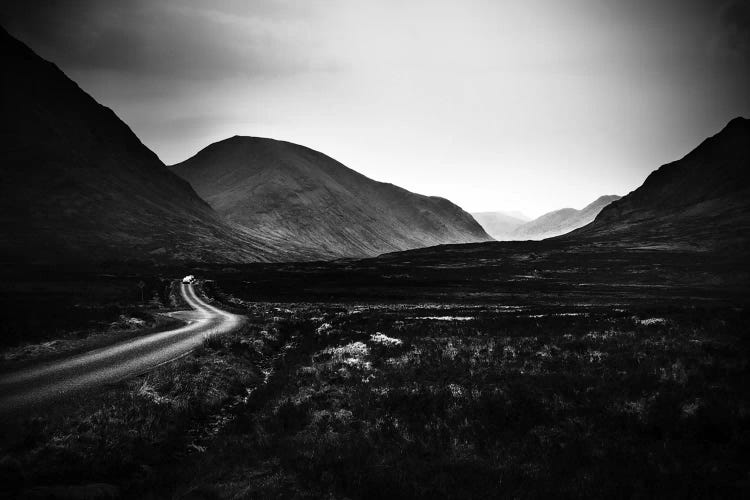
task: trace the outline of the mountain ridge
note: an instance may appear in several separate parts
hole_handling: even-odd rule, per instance
[[[13,69],[0,75],[4,118],[0,130],[3,181],[0,187],[1,258],[9,261],[26,260],[37,261],[72,260],[216,261],[223,262],[267,261],[278,258],[272,242],[255,239],[250,232],[227,225],[194,190],[187,182],[174,175],[113,111],[99,103],[52,63],[41,58],[22,42],[1,29],[0,46],[5,64]],[[304,258],[304,253],[291,251],[281,255]]]
[[[602,195],[580,210],[572,208],[564,208],[549,212],[533,220],[518,226],[510,235],[513,240],[542,239],[562,235],[590,223],[603,208],[621,197],[617,195]]]
[[[234,136],[207,146],[190,158],[169,168],[188,181],[213,208],[228,220],[245,227],[266,231],[281,238],[297,239],[297,243],[310,250],[336,257],[368,257],[382,253],[438,244],[485,241],[491,239],[477,222],[467,213],[445,198],[416,194],[393,184],[371,179],[319,151],[287,141],[257,137]]]
[[[495,239],[500,241],[513,239],[512,235],[514,230],[525,223],[529,222],[529,218],[522,218],[511,213],[499,211],[490,211],[488,212],[472,212],[471,214],[490,235]]]
[[[612,238],[660,241],[666,243],[671,239],[680,243],[709,248],[723,243],[744,241],[743,235],[750,227],[750,124],[750,119],[737,116],[716,134],[706,139],[680,159],[663,165],[649,175],[640,187],[603,209],[593,222],[568,235],[577,238]]]

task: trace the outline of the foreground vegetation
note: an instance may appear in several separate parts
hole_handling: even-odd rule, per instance
[[[739,497],[750,492],[750,420],[748,314],[745,309],[728,307],[534,306],[417,304],[413,305],[252,303],[209,286],[206,290],[226,307],[244,311],[251,319],[242,331],[209,340],[191,356],[94,397],[56,406],[55,411],[9,418],[2,442],[2,487],[29,495],[77,487],[103,495],[208,498],[331,498],[662,497]]]
[[[484,308],[368,307],[315,312],[319,316],[294,318],[299,335],[297,362],[285,364],[274,380],[274,388],[234,409],[235,419],[209,449],[198,470],[196,485],[211,485],[218,496],[289,496],[371,498],[617,497],[735,497],[748,490],[749,425],[748,362],[744,312],[687,310],[657,311],[539,311]]]

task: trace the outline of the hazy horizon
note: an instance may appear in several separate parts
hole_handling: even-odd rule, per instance
[[[678,159],[737,116],[750,116],[750,9],[748,1],[670,0],[659,2],[609,2],[598,0],[503,2],[412,2],[322,1],[194,2],[6,2],[0,9],[0,21],[8,31],[55,64],[104,105],[112,108],[167,165],[185,160],[209,144],[236,135],[269,137],[301,144],[323,152],[364,175],[423,194],[446,197],[469,212],[519,211],[531,218],[564,207],[582,208],[604,194],[624,195],[639,186],[653,169]]]

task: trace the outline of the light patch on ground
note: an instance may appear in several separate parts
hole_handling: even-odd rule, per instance
[[[589,363],[601,363],[608,355],[609,354],[599,351],[595,350],[591,350],[589,351],[588,352],[588,357]]]
[[[332,329],[333,328],[331,324],[329,323],[322,323],[316,330],[316,334],[319,335],[328,335]]]
[[[415,347],[409,352],[397,357],[387,359],[386,362],[389,366],[396,368],[402,368],[418,360],[422,353],[420,349]]]
[[[538,314],[528,315],[527,318],[533,318],[556,317],[567,317],[569,316],[573,317],[578,316],[584,316],[584,317],[589,315],[588,313],[578,312],[568,312],[566,313],[562,313],[542,314]]]
[[[144,320],[137,318],[124,315],[120,315],[119,320],[110,324],[110,330],[129,329],[136,329],[144,327],[147,324]]]
[[[330,363],[340,363],[352,367],[364,369],[371,369],[371,363],[365,359],[369,354],[370,351],[368,346],[362,342],[357,341],[343,346],[331,347],[325,349],[315,356],[330,356]]]
[[[452,383],[447,386],[448,387],[451,393],[454,398],[458,398],[462,397],[464,393],[464,389],[459,385]]]
[[[646,319],[641,319],[637,320],[637,324],[638,323],[645,326],[654,325],[663,325],[668,323],[668,320],[664,318],[648,318]]]
[[[692,416],[703,406],[703,402],[700,398],[696,398],[696,399],[690,402],[683,405],[681,409],[683,415],[687,417]]]
[[[621,407],[621,411],[626,414],[631,415],[642,421],[645,420],[646,402],[645,398],[641,398],[641,399],[633,401],[624,401]]]
[[[443,321],[467,321],[475,319],[473,316],[423,316],[421,317],[409,317],[405,319],[410,320],[422,320]]]
[[[386,335],[380,332],[376,332],[378,333],[371,335],[370,341],[374,343],[386,346],[395,346],[400,345],[403,343],[401,339],[386,336]]]

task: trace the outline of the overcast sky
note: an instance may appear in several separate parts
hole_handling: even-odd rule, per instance
[[[269,137],[300,143],[326,153],[367,176],[425,194],[447,197],[469,211],[519,210],[531,216],[562,207],[580,208],[602,194],[627,194],[659,165],[679,158],[737,115],[750,116],[750,2],[743,0],[516,0],[469,0],[145,1],[3,1],[0,18],[4,28],[61,68],[99,101],[112,108],[167,165],[182,161],[211,143],[236,134]]]

